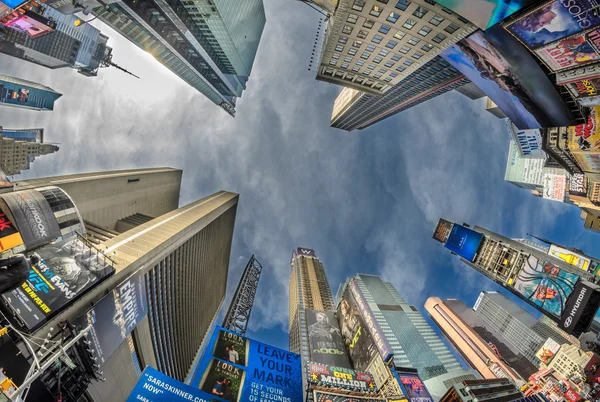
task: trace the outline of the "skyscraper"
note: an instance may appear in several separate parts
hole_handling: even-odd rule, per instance
[[[44,110],[53,110],[55,101],[62,96],[62,94],[46,86],[30,81],[5,75],[0,75],[0,104],[8,106],[31,109],[39,111]]]
[[[98,248],[111,260],[116,272],[78,298],[63,312],[48,321],[36,331],[37,335],[45,337],[47,333],[57,334],[57,322],[76,319],[89,310],[90,306],[98,303],[108,291],[124,292],[119,286],[132,276],[141,275],[147,305],[135,309],[146,309],[147,313],[134,329],[130,338],[120,344],[102,367],[106,383],[91,384],[87,392],[93,401],[124,401],[137,381],[140,367],[150,365],[183,382],[191,370],[205,336],[215,320],[225,296],[229,259],[238,199],[238,194],[221,191],[179,208],[175,208],[99,244]],[[143,170],[100,173],[66,177],[72,195],[83,195],[97,187],[96,194],[109,190],[112,182],[116,187],[110,195],[115,199],[112,205],[121,213],[105,217],[105,221],[111,221],[132,209],[130,196],[140,195],[142,212],[153,190],[158,190],[161,183],[170,189],[162,194],[170,193],[173,187],[179,187],[179,183],[170,184],[163,182],[168,176],[175,177],[182,172],[172,169],[157,169],[144,175]],[[38,184],[61,181],[60,177],[43,179]],[[93,205],[94,199],[84,199],[83,204]],[[105,206],[108,200],[106,196],[98,205]],[[31,181],[20,187],[35,186]],[[88,214],[103,219],[102,214]]]
[[[349,279],[354,279],[357,283],[393,351],[393,362],[395,366],[402,367],[417,368],[420,377],[425,383],[434,398],[439,399],[453,383],[469,379],[476,379],[475,372],[464,369],[456,358],[443,342],[435,333],[415,307],[406,302],[391,283],[385,281],[374,275],[360,274]],[[343,294],[345,286],[341,286],[336,296],[339,300]]]
[[[262,0],[203,0],[191,2],[167,2],[156,0],[141,1],[127,0],[94,9],[94,13],[99,15],[100,19],[142,49],[150,53],[156,59],[189,84],[233,116],[235,112],[236,98],[241,96],[249,78],[266,19]]]
[[[416,71],[448,47],[476,30],[475,26],[462,17],[432,0],[395,0],[389,1],[363,0],[339,0],[334,15],[329,19],[320,57],[317,79],[376,95],[381,95]]]
[[[365,128],[382,120],[440,95],[471,82],[441,57],[436,56],[390,89],[381,96],[374,95],[345,87],[335,101],[330,126],[348,131]]]
[[[5,137],[2,130],[0,130],[0,166],[4,173],[9,176],[20,174],[22,170],[28,170],[36,157],[53,153],[58,151],[59,147],[55,145],[38,142],[26,141],[20,139],[16,140],[12,138]]]
[[[332,292],[322,263],[317,257],[314,250],[305,248],[299,248],[293,251],[291,261],[291,272],[289,284],[289,350],[301,355],[303,366],[309,359],[308,327],[305,310],[334,310],[335,308]],[[306,390],[306,372],[303,372],[303,386]]]

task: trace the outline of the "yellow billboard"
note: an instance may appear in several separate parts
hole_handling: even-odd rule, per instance
[[[568,129],[569,139],[569,149],[572,153],[589,152],[600,152],[600,129],[599,125],[600,121],[600,106],[595,106],[591,108],[587,123],[569,127]]]
[[[587,272],[591,264],[591,260],[579,254],[572,251],[556,245],[552,244],[549,249],[548,254],[560,259],[564,261],[570,265],[574,266],[582,270]]]

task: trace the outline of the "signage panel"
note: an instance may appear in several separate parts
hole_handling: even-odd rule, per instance
[[[390,402],[389,399],[384,399],[364,397],[360,397],[345,395],[336,394],[327,392],[317,391],[315,390],[313,393],[315,402]]]
[[[510,133],[518,149],[520,156],[526,158],[546,158],[546,153],[542,150],[543,140],[541,133],[539,129],[525,130],[520,130],[507,119],[507,125]]]
[[[560,202],[564,202],[566,190],[567,183],[566,174],[562,174],[544,173],[544,177],[543,198],[551,200]]]
[[[147,365],[138,382],[129,396],[126,402],[174,402],[181,401],[206,402],[221,401],[213,396],[172,378]]]
[[[15,226],[10,220],[8,216],[0,209],[0,253],[23,245],[23,240],[20,233],[18,231]]]
[[[483,238],[483,234],[474,231],[461,225],[455,224],[445,245],[446,248],[468,261],[473,262]]]
[[[25,33],[34,38],[54,30],[56,26],[55,22],[44,17],[30,10],[26,10],[22,15],[7,22],[6,25],[12,29]]]
[[[564,248],[557,245],[552,244],[549,249],[548,254],[560,259],[564,261],[570,265],[574,266],[582,270],[587,272],[591,266],[591,259],[590,259],[570,250]]]
[[[562,346],[552,339],[548,338],[544,344],[536,354],[536,357],[541,360],[544,364],[548,364],[554,357],[560,348]]]
[[[570,334],[577,336],[588,330],[598,310],[600,303],[600,293],[597,286],[581,279],[577,284],[568,301],[559,322],[559,328]]]
[[[336,367],[310,362],[308,363],[308,382],[317,386],[327,388],[329,387],[341,389],[346,389],[359,392],[367,392],[376,393],[377,391],[374,380],[371,374],[341,367]]]
[[[402,371],[397,368],[393,371],[405,394],[408,398],[409,402],[434,402],[434,401],[429,392],[417,373],[407,372]]]
[[[432,238],[441,243],[445,243],[446,242],[454,224],[454,223],[447,221],[443,219],[440,219],[437,225]]]
[[[568,83],[577,82],[586,79],[600,78],[600,63],[596,63],[574,68],[569,70],[565,70],[561,71],[556,74],[556,83],[559,85],[563,85]]]
[[[298,248],[297,251],[298,254],[304,256],[308,256],[315,257],[315,251],[311,249],[303,248]]]
[[[510,182],[527,185],[538,186],[543,186],[543,177],[545,158],[526,158],[521,155],[518,150],[518,146],[514,140],[511,140],[509,144],[509,149],[507,163],[504,180]]]
[[[600,60],[600,54],[596,45],[600,42],[600,30],[594,28],[593,30],[564,38],[535,50],[534,53],[554,72],[583,65],[591,62]]]
[[[332,366],[350,368],[352,367],[346,353],[345,344],[338,325],[338,321],[333,311],[328,311],[306,310],[306,318],[308,326],[309,352],[311,361]]]
[[[588,189],[588,181],[586,175],[580,173],[576,173],[571,175],[569,179],[569,194],[573,195],[582,196],[586,196]]]

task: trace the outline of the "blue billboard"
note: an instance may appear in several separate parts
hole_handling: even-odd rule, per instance
[[[483,237],[481,233],[476,232],[461,225],[455,224],[454,225],[451,232],[446,242],[445,247],[471,263],[472,262],[477,252]]]
[[[235,402],[259,402],[265,400],[273,401],[278,400],[290,402],[303,402],[302,375],[302,367],[300,355],[277,348],[243,337],[221,327],[216,327],[199,365],[191,380],[191,385],[209,395],[212,401]]]
[[[129,396],[126,402],[137,402],[141,401],[152,402],[173,402],[182,401],[205,402],[211,402],[215,400],[212,395],[208,394],[174,379],[164,374],[149,366],[147,366],[143,372],[138,382]]]

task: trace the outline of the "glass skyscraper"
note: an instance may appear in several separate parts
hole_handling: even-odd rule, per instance
[[[236,98],[241,96],[249,77],[266,19],[262,0],[198,0],[193,2],[181,0],[168,1],[160,0],[126,0],[93,10],[101,20],[123,35],[136,45],[147,52],[189,84],[233,116],[235,112]]]

